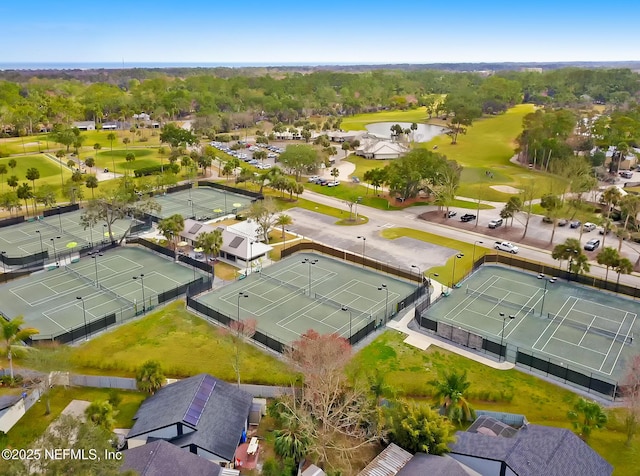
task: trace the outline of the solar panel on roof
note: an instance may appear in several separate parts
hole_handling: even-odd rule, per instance
[[[194,426],[198,424],[205,406],[209,399],[215,387],[216,382],[211,376],[206,375],[200,383],[188,408],[183,419],[183,421]]]
[[[194,224],[188,232],[190,234],[194,234],[198,232],[203,225],[204,224],[198,223],[196,224]]]
[[[242,237],[236,237],[230,242],[229,247],[232,248],[237,248],[244,240],[244,238]]]

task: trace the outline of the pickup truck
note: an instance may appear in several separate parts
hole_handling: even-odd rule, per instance
[[[517,254],[519,250],[519,248],[511,243],[506,241],[498,241],[496,242],[495,243],[494,248],[498,250],[508,252],[513,254]]]

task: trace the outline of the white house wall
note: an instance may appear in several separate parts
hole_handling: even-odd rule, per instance
[[[10,407],[7,408],[0,412],[0,431],[7,433],[15,424],[26,412],[24,400],[20,398],[20,400]]]

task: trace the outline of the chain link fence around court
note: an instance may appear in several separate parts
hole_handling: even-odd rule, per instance
[[[426,316],[427,310],[443,296],[439,296],[433,303],[429,297],[420,298],[416,303],[414,320],[420,327],[456,344],[515,363],[537,373],[554,378],[587,391],[596,393],[614,400],[621,396],[617,379],[609,379],[599,374],[592,373],[527,348],[497,343],[483,335],[473,333],[444,322]],[[465,277],[484,264],[500,264],[526,271],[545,274],[572,281],[601,290],[615,291],[635,298],[640,296],[640,289],[629,286],[620,285],[589,276],[579,275],[548,265],[499,253],[482,256],[473,265],[473,269]],[[580,329],[593,332],[611,338],[615,333],[597,328],[589,329],[581,324]],[[619,338],[628,343],[632,337],[622,336]]]
[[[419,281],[417,288],[410,294],[396,304],[396,313],[409,306],[421,299],[429,301],[428,293],[426,292],[428,281],[420,278],[414,273],[397,268],[385,265],[382,271],[406,279]],[[348,252],[317,243],[300,243],[283,251],[282,258],[286,257],[300,251],[317,251],[355,263],[357,256]],[[237,322],[234,318],[192,298],[188,292],[187,297],[187,307],[224,326],[230,326],[232,322]],[[251,339],[278,353],[283,353],[289,344],[283,343],[276,337],[259,328]],[[370,319],[368,323],[350,336],[349,341],[351,345],[355,345],[379,327],[385,324],[384,320]],[[264,275],[262,278],[274,284],[286,286],[295,291],[305,294],[305,290],[290,283],[285,282],[273,277]],[[341,310],[343,305],[325,296],[314,293],[314,299]],[[368,261],[376,266],[382,263],[375,260]],[[351,309],[365,316],[369,316],[356,309]],[[345,258],[345,252],[349,257]]]

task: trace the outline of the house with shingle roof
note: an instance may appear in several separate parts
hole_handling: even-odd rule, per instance
[[[173,476],[186,473],[190,476],[219,476],[223,470],[220,465],[191,453],[163,440],[156,441],[131,449],[123,451],[124,460],[120,470],[124,472],[130,470],[134,471],[141,476]]]
[[[178,447],[214,462],[221,464],[232,462],[237,447],[247,428],[252,402],[251,394],[207,374],[200,374],[163,387],[143,402],[134,418],[135,424],[127,436],[128,448],[135,448],[157,440],[165,440]]]
[[[570,430],[540,425],[526,424],[519,429],[510,428],[506,430],[506,425],[489,416],[480,416],[467,431],[457,431],[456,442],[450,445],[451,457],[485,476],[501,476],[505,475],[520,476],[611,476],[613,467]]]

